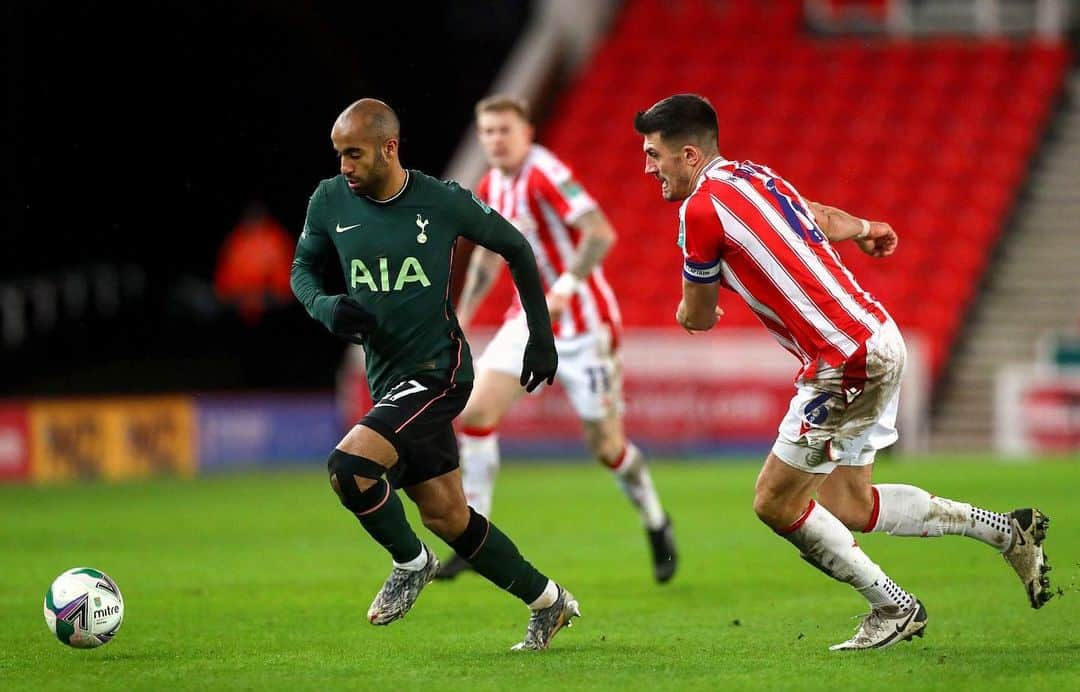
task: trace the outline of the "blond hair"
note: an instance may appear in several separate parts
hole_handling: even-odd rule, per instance
[[[503,112],[510,111],[514,112],[527,122],[531,123],[531,116],[529,104],[526,100],[516,97],[502,94],[498,94],[483,99],[476,104],[475,110],[475,114],[477,118],[483,113],[488,112]]]

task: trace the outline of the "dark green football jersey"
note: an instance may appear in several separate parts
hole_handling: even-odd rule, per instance
[[[397,195],[383,202],[354,194],[341,175],[321,182],[310,200],[304,229],[297,245],[292,271],[293,291],[312,317],[331,329],[333,311],[340,297],[324,294],[320,274],[326,260],[336,254],[344,275],[347,293],[375,316],[378,327],[364,342],[367,375],[373,399],[380,398],[400,381],[419,375],[433,375],[459,384],[473,381],[472,358],[452,308],[449,291],[455,242],[459,234],[506,257],[514,268],[536,275],[535,260],[526,240],[511,224],[453,181],[442,181],[415,170],[408,170],[405,185]],[[546,317],[538,274],[530,301]],[[543,324],[529,325],[543,330]]]

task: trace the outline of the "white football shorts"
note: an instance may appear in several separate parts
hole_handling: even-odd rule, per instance
[[[602,420],[612,415],[621,415],[623,411],[621,360],[618,353],[611,349],[611,334],[606,328],[596,332],[587,332],[568,339],[556,338],[555,342],[559,360],[556,378],[562,385],[579,418],[589,421]],[[524,352],[529,334],[524,315],[519,313],[501,326],[476,363],[478,371],[485,369],[520,377]]]
[[[781,460],[799,470],[826,475],[838,466],[863,466],[873,463],[877,451],[893,444],[899,438],[895,426],[898,409],[899,393],[906,355],[906,348],[898,327],[890,320],[867,341],[864,360],[861,351],[841,367],[821,367],[811,378],[802,378],[796,383],[797,391],[779,428],[779,435],[771,451]]]

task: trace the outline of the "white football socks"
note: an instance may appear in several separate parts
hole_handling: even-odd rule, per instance
[[[462,483],[467,502],[478,513],[486,517],[490,516],[495,479],[500,465],[500,459],[497,434],[493,431],[478,431],[465,429],[459,437],[459,445],[462,474]]]
[[[794,524],[778,533],[798,548],[806,560],[837,580],[849,584],[865,597],[873,609],[884,610],[889,613],[900,613],[908,611],[915,603],[914,597],[895,584],[859,547],[849,529],[825,508],[811,500],[806,513]]]
[[[625,495],[638,510],[644,525],[650,530],[657,530],[664,525],[666,518],[642,453],[632,442],[627,442],[625,449],[619,459],[608,467],[615,476],[617,482]]]
[[[544,590],[538,598],[527,606],[532,610],[540,610],[549,607],[554,604],[558,596],[558,588],[554,581],[549,579]]]
[[[494,484],[500,465],[498,435],[492,431],[478,431],[466,428],[459,437],[459,444],[462,474],[462,482],[467,501],[479,514],[490,516],[491,512]],[[619,460],[610,468],[624,494],[638,510],[644,525],[651,530],[659,529],[665,524],[666,518],[650,474],[641,452],[635,445],[629,442]]]
[[[421,545],[420,552],[416,558],[404,563],[393,562],[394,567],[408,571],[419,571],[425,567],[428,561],[427,552],[423,545]]]
[[[932,537],[947,535],[961,535],[975,538],[1003,552],[1009,548],[1012,538],[1011,521],[1007,515],[977,508],[969,504],[934,496],[917,487],[897,484],[881,484],[873,486],[876,498],[876,521],[872,518],[872,525],[867,526],[865,532],[884,532],[890,535]]]

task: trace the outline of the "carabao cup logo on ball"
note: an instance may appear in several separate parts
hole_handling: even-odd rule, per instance
[[[121,626],[124,612],[123,598],[117,585],[109,576],[98,570],[86,566],[69,570],[60,575],[47,590],[44,601],[44,616],[49,629],[63,643],[76,648],[96,648],[111,641]]]

